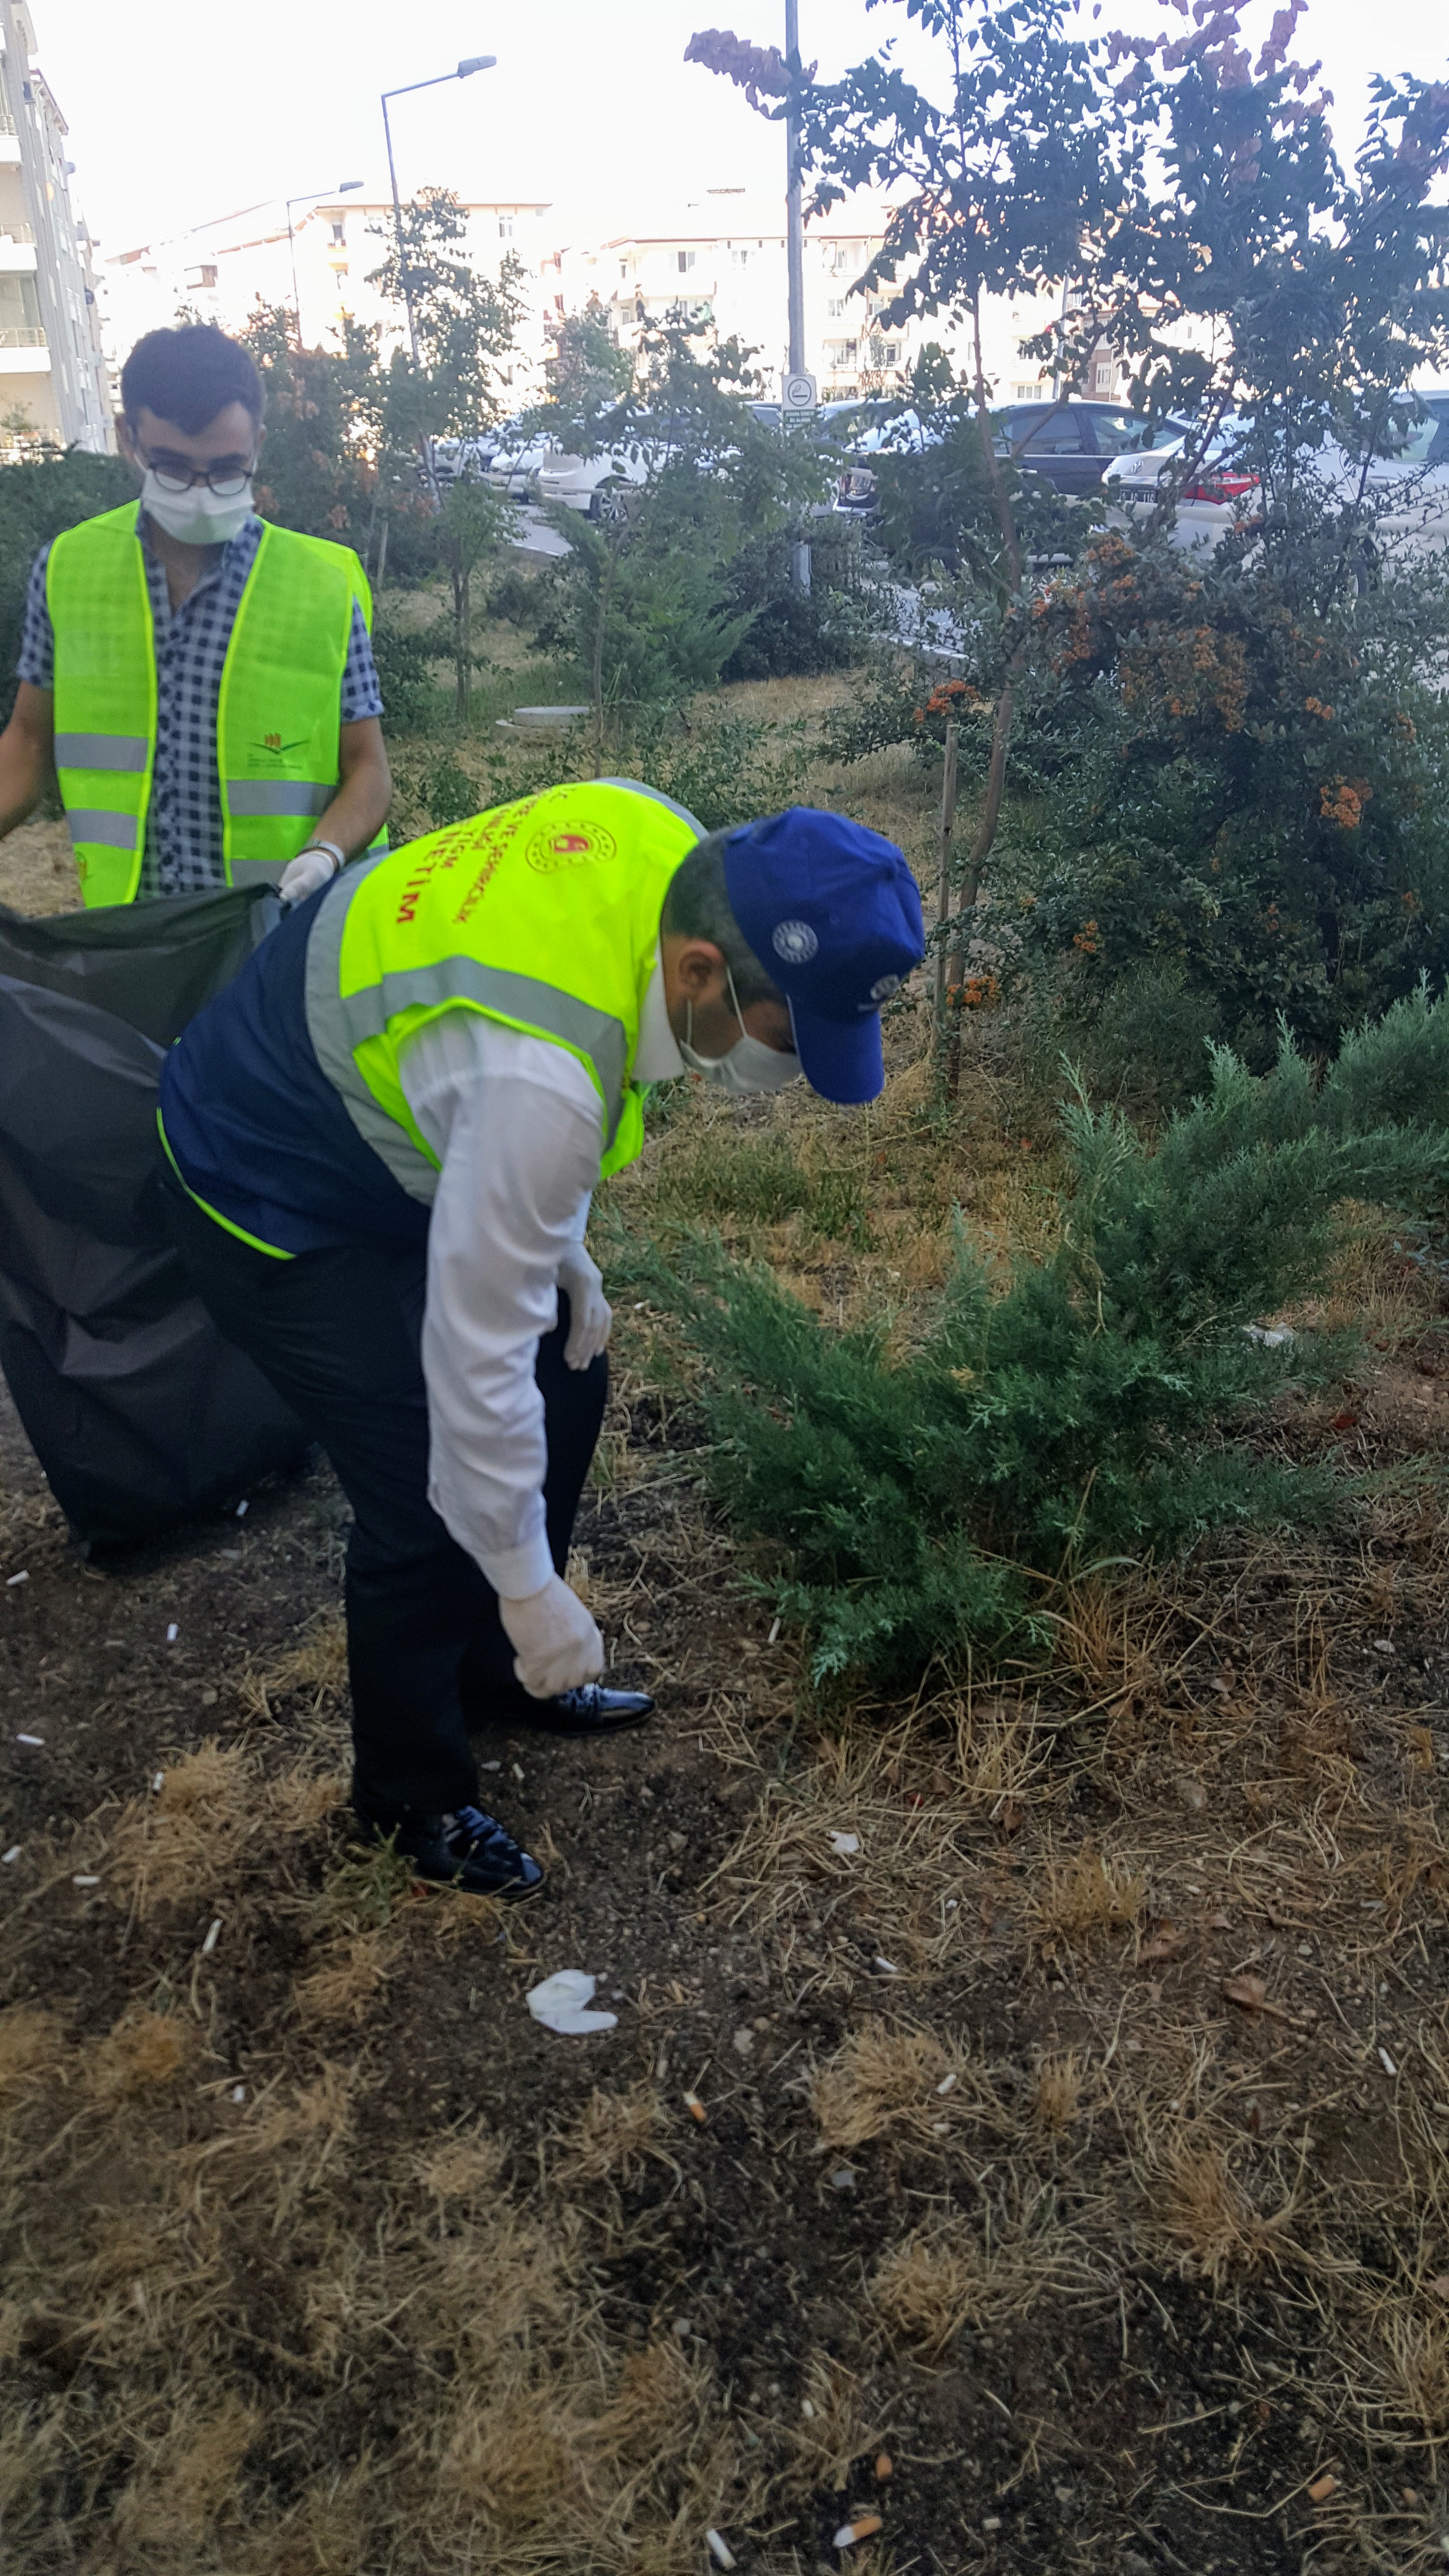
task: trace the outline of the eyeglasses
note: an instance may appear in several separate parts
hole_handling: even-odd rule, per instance
[[[208,467],[196,468],[186,459],[172,452],[162,451],[150,454],[138,449],[139,460],[155,477],[161,489],[169,493],[181,494],[203,484],[220,498],[236,498],[243,493],[254,471],[255,459],[244,460],[234,455],[215,460]]]

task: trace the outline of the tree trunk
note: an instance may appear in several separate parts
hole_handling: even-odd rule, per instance
[[[384,584],[390,529],[390,516],[384,515],[382,522],[382,528],[374,586],[379,592]]]
[[[946,1065],[946,1095],[955,1098],[959,1087],[961,1048],[960,992],[964,979],[966,917],[976,901],[984,868],[993,845],[1001,813],[1017,683],[1026,659],[1027,639],[1022,632],[1011,648],[995,709],[985,799],[969,856],[956,918],[957,929],[947,974],[947,990],[954,993]],[[974,388],[986,467],[1003,543],[1010,608],[1019,619],[1024,573],[1014,512],[990,433],[988,388],[985,381],[979,295],[973,298]]]
[[[454,608],[455,703],[458,716],[465,719],[469,712],[471,692],[471,603],[469,570],[459,561],[451,568]]]
[[[945,761],[939,834],[939,859],[934,1023],[937,1047],[945,1042],[947,1005],[949,985],[944,931],[950,912],[950,855],[957,791],[958,723],[951,718],[946,727]]]

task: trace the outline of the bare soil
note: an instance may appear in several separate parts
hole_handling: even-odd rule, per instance
[[[1449,2556],[1449,2026],[1446,1304],[1437,1278],[1384,1243],[1349,1257],[1323,1312],[1367,1327],[1363,1382],[1266,1420],[1265,1441],[1404,1470],[1333,1544],[1232,1543],[1064,1595],[1055,1665],[883,1706],[822,1702],[707,1489],[702,1434],[647,1309],[619,1316],[615,1392],[573,1567],[610,1636],[615,1677],[658,1693],[653,1725],[590,1750],[517,1729],[481,1741],[492,1801],[552,1873],[528,1910],[427,1893],[350,1838],[339,1588],[344,1509],[325,1464],[104,1569],[79,1557],[10,1416],[0,1431],[0,1899],[6,1912],[0,1993],[0,2526],[6,2567],[38,2576],[705,2576],[724,2548],[746,2576],[831,2568],[1066,2576],[1435,2569]],[[669,1117],[619,1198],[640,1226],[778,1129],[809,1171],[852,1178],[862,1219],[849,1240],[743,1218],[723,1181],[714,1216],[826,1315],[930,1293],[953,1198],[989,1243],[1030,1242],[1042,1216],[1036,1167],[983,1075],[950,1132],[926,1128],[908,1019],[885,1101],[864,1125],[786,1101],[739,1121],[699,1103]],[[565,2040],[530,2019],[526,1990],[563,1966],[592,1972],[615,2029]]]

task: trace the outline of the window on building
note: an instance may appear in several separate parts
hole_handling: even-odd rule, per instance
[[[515,219],[512,215],[498,217],[498,236],[503,239],[513,239],[515,231]]]
[[[1013,399],[1020,403],[1040,401],[1045,398],[1047,387],[1042,380],[1016,383],[1012,389]]]
[[[692,251],[681,250],[676,253],[678,273],[685,274],[695,269],[697,254]]]
[[[845,316],[845,300],[841,298],[829,298],[826,303],[827,318],[834,320],[842,320]]]
[[[188,268],[185,272],[185,284],[188,289],[214,289],[217,284],[218,271],[216,265],[204,264]]]
[[[345,221],[333,219],[330,226],[331,240],[333,246],[342,246],[345,242]]]
[[[747,249],[738,248],[730,250],[731,265],[738,270],[746,269],[751,255]]]
[[[1094,369],[1094,389],[1098,395],[1109,394],[1113,388],[1114,366],[1112,360],[1097,360]]]

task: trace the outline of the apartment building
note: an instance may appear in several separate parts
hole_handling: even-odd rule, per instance
[[[0,343],[0,460],[24,454],[42,440],[103,453],[115,446],[107,374],[100,336],[94,243],[73,209],[69,184],[75,167],[66,157],[67,123],[39,68],[28,0],[0,0]]]
[[[628,229],[564,231],[567,220],[547,199],[469,202],[460,253],[478,274],[495,274],[509,253],[520,262],[525,310],[516,351],[500,372],[504,399],[515,410],[541,397],[554,326],[597,299],[620,346],[635,347],[651,326],[678,317],[701,327],[709,343],[734,338],[753,350],[766,395],[777,394],[788,332],[784,199],[752,197],[740,188],[716,188]],[[391,198],[367,186],[292,204],[268,201],[113,256],[105,263],[112,351],[117,363],[140,335],[189,313],[236,333],[260,302],[296,313],[303,345],[339,345],[344,316],[382,328],[384,349],[404,340],[404,318],[368,281],[385,257],[393,222]],[[884,240],[887,211],[882,201],[861,195],[807,226],[805,241],[806,361],[826,402],[897,390],[924,345],[940,341],[964,365],[967,349],[946,315],[890,326],[889,291],[855,291]],[[1001,400],[1051,399],[1051,372],[1020,356],[1019,341],[1043,329],[1060,309],[1060,296],[993,303],[986,320],[986,369]]]
[[[290,230],[286,203],[268,200],[114,255],[106,262],[110,335],[117,360],[147,330],[173,326],[180,314],[192,315],[235,334],[260,304],[295,312],[303,346],[338,345],[344,315],[383,329],[385,343],[401,343],[406,328],[398,308],[384,302],[368,279],[385,259],[394,221],[391,197],[367,186],[349,193],[292,202]],[[458,254],[479,274],[495,274],[510,251],[523,262],[528,312],[519,330],[519,351],[509,370],[520,403],[537,397],[544,349],[537,284],[549,209],[546,202],[486,201],[465,205],[466,229]]]

